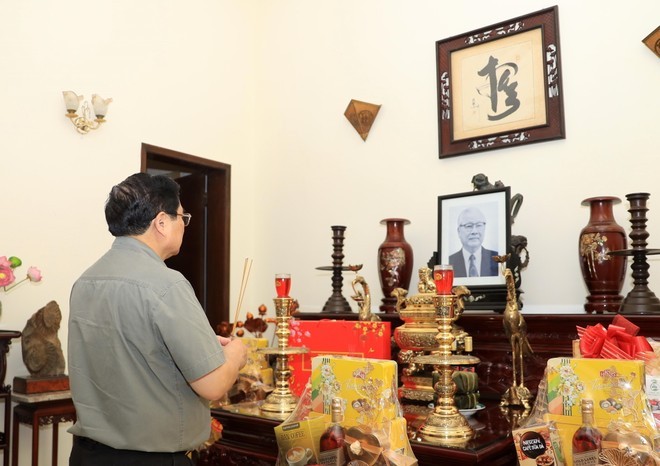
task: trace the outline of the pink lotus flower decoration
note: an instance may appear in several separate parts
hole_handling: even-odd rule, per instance
[[[8,258],[5,256],[0,256],[0,288],[6,292],[9,291],[23,282],[28,280],[32,282],[38,282],[42,280],[42,273],[38,268],[33,266],[28,268],[26,276],[17,282],[14,270],[22,265],[22,261],[18,257],[12,256]]]

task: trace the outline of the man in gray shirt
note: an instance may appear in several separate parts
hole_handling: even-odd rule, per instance
[[[231,388],[247,359],[247,349],[241,341],[216,336],[189,282],[177,271],[168,268],[163,261],[179,253],[185,228],[191,218],[180,205],[178,183],[167,177],[137,173],[112,188],[105,206],[105,215],[111,234],[116,237],[111,248],[76,281],[71,291],[68,343],[68,361],[72,396],[78,420],[69,431],[75,436],[69,466],[143,465],[191,465],[185,453],[203,443],[210,434],[210,413],[208,400],[219,399]]]

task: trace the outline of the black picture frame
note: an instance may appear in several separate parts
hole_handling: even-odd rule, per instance
[[[465,192],[438,196],[438,229],[437,248],[435,259],[436,264],[454,264],[454,286],[465,285],[471,293],[466,302],[466,310],[503,310],[506,303],[506,287],[501,265],[492,259],[492,255],[504,256],[511,250],[511,223],[510,219],[511,191],[509,186],[486,190]],[[467,277],[467,265],[463,262],[461,237],[480,236],[481,258],[480,277]],[[481,235],[477,235],[479,220],[475,224],[472,219],[468,224],[460,223],[467,217],[460,215],[467,210],[479,210],[485,222]]]
[[[565,138],[562,74],[559,39],[558,7],[555,6],[435,42],[438,95],[439,155],[442,158],[531,143]]]

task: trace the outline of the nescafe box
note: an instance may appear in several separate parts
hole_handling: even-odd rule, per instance
[[[518,462],[520,466],[564,466],[564,458],[558,433],[552,422],[550,423],[513,430],[512,433],[518,457]]]

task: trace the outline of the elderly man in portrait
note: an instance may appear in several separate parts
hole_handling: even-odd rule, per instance
[[[461,212],[458,217],[458,236],[462,244],[461,250],[449,256],[449,262],[453,267],[455,277],[465,277],[498,276],[498,264],[493,260],[493,256],[498,255],[498,251],[488,250],[482,246],[484,238],[486,226],[486,219],[483,213],[478,208],[472,207],[468,207]]]

